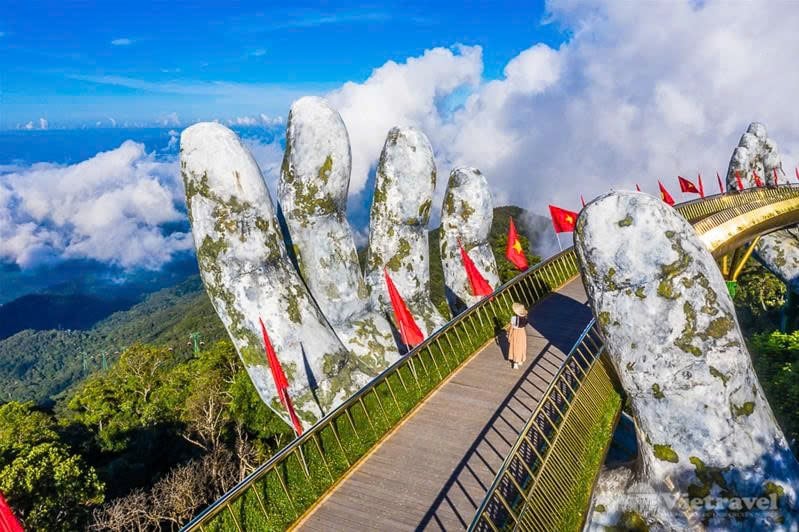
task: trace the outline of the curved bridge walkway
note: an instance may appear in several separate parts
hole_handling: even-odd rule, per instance
[[[580,278],[575,278],[530,309],[528,329],[528,360],[520,369],[512,370],[507,360],[507,339],[503,336],[483,349],[449,379],[410,417],[399,427],[296,525],[298,530],[309,531],[354,530],[454,530],[467,528],[501,465],[569,350],[592,317]]]

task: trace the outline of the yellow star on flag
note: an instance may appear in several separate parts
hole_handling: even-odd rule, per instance
[[[514,243],[512,247],[516,252],[521,253],[522,251],[522,247],[519,240],[517,238]]]

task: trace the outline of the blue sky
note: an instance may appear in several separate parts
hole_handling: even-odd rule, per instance
[[[544,23],[545,8],[542,2],[496,2],[386,3],[366,5],[353,1],[332,3],[274,2],[41,2],[6,0],[0,7],[0,128],[12,128],[44,117],[52,127],[117,122],[142,123],[156,121],[176,112],[182,121],[252,115],[284,116],[292,100],[302,94],[327,92],[347,81],[361,82],[387,61],[422,55],[425,49],[475,43],[483,47],[484,77],[499,77],[506,62],[538,41],[556,47],[564,39],[556,25]]]

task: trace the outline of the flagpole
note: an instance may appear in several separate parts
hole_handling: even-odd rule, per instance
[[[559,235],[557,231],[555,231],[556,238],[559,246],[560,251],[562,252],[563,250],[561,243],[559,239]]]

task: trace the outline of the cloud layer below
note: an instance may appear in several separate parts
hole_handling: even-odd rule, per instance
[[[64,259],[91,259],[127,268],[137,267],[158,268],[180,251],[191,249],[193,243],[186,233],[178,231],[167,234],[161,227],[165,224],[185,221],[185,214],[181,211],[182,187],[177,183],[177,163],[157,161],[153,155],[145,152],[144,145],[127,140],[116,149],[100,153],[88,160],[69,166],[40,163],[24,169],[18,169],[0,176],[0,260],[14,262],[22,268]]]

